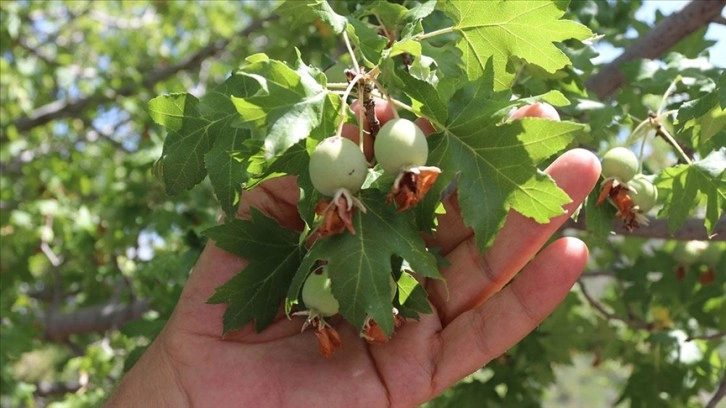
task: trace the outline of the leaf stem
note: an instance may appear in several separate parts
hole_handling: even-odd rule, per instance
[[[656,115],[659,119],[662,115],[668,98],[676,89],[677,84],[681,79],[681,75],[677,75],[673,80],[663,95],[660,104],[656,113]]]
[[[451,27],[448,27],[433,31],[428,33],[420,34],[414,37],[415,40],[423,40],[434,37],[440,35],[446,34],[454,31],[455,27],[453,26],[449,26]]]
[[[344,29],[343,34],[343,38],[347,49],[351,57],[354,68],[356,73],[360,73],[360,68],[357,62],[357,61],[356,57],[352,49],[347,33]]]
[[[344,90],[348,88],[349,83],[343,82],[336,82],[332,83],[329,83],[325,86],[330,90]]]
[[[656,134],[666,140],[670,145],[674,147],[687,164],[691,165],[693,162],[689,156],[685,153],[677,141],[670,135],[668,131],[664,129],[659,123],[656,129]]]
[[[353,88],[364,75],[359,74],[355,74],[357,75],[351,80],[346,89],[342,97],[341,96],[342,101],[340,115],[340,122],[336,131],[336,135],[341,135],[343,126],[346,121],[347,115],[347,100]]]
[[[643,164],[642,166],[644,151],[644,147],[648,136],[648,132],[646,131],[642,139],[638,159],[638,173],[642,173]],[[641,122],[633,131],[631,135],[636,135],[646,125],[651,123],[648,119],[641,121]]]

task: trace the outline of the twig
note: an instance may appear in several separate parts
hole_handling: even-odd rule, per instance
[[[641,320],[635,319],[631,316],[630,318],[625,318],[615,314],[607,310],[589,294],[582,280],[579,278],[577,282],[583,295],[589,304],[608,320],[613,320],[621,322],[632,328],[648,330],[648,331],[652,330],[651,324]]]
[[[59,382],[53,383],[45,382],[41,382],[36,385],[36,389],[34,393],[35,397],[49,397],[78,391],[81,387],[81,384],[77,381],[70,382]]]
[[[63,341],[73,334],[82,334],[96,332],[100,332],[119,327],[125,323],[138,318],[150,308],[150,299],[137,299],[125,304],[110,303],[82,308],[72,313],[64,313],[53,311],[49,315],[46,320],[45,336],[50,340],[59,342]]]
[[[724,373],[720,382],[718,388],[713,396],[706,405],[705,408],[716,408],[718,403],[726,396],[726,373]]]
[[[707,25],[719,15],[726,4],[726,0],[711,0],[709,1],[692,1],[678,12],[666,18],[649,32],[636,41],[620,56],[610,63],[606,65],[596,74],[587,79],[586,84],[587,88],[593,91],[602,99],[609,96],[623,85],[625,81],[625,75],[618,69],[624,62],[642,58],[656,59],[677,43],[690,34]]]
[[[726,332],[718,332],[713,334],[705,335],[691,335],[687,337],[685,341],[702,340],[717,340],[721,339],[726,338]]]

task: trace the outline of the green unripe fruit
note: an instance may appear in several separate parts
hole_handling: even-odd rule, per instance
[[[374,153],[378,162],[385,172],[393,174],[397,174],[404,168],[409,167],[422,166],[426,164],[428,153],[428,146],[426,138],[421,129],[411,121],[401,118],[389,121],[382,126],[376,137],[374,145]]]
[[[679,243],[674,250],[673,255],[674,259],[679,263],[683,265],[690,265],[698,262],[707,246],[707,243],[702,241],[693,240],[685,243]]]
[[[701,259],[703,263],[711,267],[715,267],[719,262],[723,254],[726,253],[726,243],[709,242],[706,248],[701,255]]]
[[[602,165],[602,173],[605,178],[613,177],[624,183],[629,181],[638,173],[638,160],[635,154],[627,148],[621,147],[617,147],[610,150],[603,156]]]
[[[657,187],[641,174],[637,174],[633,179],[628,182],[628,186],[631,190],[628,194],[635,205],[638,205],[640,211],[644,213],[653,208],[657,202],[658,194]]]
[[[338,190],[343,188],[354,194],[359,191],[367,176],[368,165],[364,155],[356,144],[349,140],[340,136],[332,136],[320,142],[310,156],[309,167],[309,174],[314,188],[323,195],[333,197]]]
[[[323,267],[316,270],[310,274],[303,285],[302,294],[303,301],[308,309],[316,312],[323,316],[331,316],[337,314],[339,310],[339,303],[332,294],[331,281],[327,272],[327,268]]]

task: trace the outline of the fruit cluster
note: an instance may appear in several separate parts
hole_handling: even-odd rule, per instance
[[[639,164],[638,159],[632,151],[623,147],[617,147],[607,151],[602,160],[602,174],[605,179],[602,184],[600,195],[596,204],[599,205],[608,198],[617,209],[616,218],[622,220],[628,230],[632,230],[642,225],[648,225],[648,218],[644,215],[656,205],[658,197],[657,187],[649,180],[648,176],[639,173]]]
[[[310,155],[309,174],[314,188],[322,195],[331,198],[320,201],[316,209],[322,220],[316,231],[315,238],[319,238],[340,233],[347,229],[350,233],[356,234],[352,222],[356,208],[365,213],[365,206],[354,195],[361,189],[368,175],[369,163],[362,149],[350,140],[340,135],[335,135],[322,140]],[[396,118],[385,123],[378,132],[374,142],[374,159],[383,171],[396,177],[388,197],[388,201],[395,201],[400,212],[414,206],[423,198],[435,181],[440,171],[437,167],[425,166],[428,156],[428,143],[422,130],[412,121],[402,118]]]
[[[302,299],[307,310],[295,314],[308,316],[303,326],[303,330],[310,326],[314,328],[314,332],[318,340],[320,353],[324,356],[328,357],[342,344],[338,332],[324,319],[338,314],[340,306],[338,301],[332,293],[332,284],[325,265],[320,265],[307,278],[302,289]],[[388,339],[381,329],[372,319],[368,318],[360,335],[368,342],[374,344],[381,344],[386,343]],[[399,288],[392,275],[390,279],[391,300],[392,302]],[[404,321],[399,318],[396,308],[392,308],[397,328]]]
[[[315,190],[325,197],[315,206],[318,217],[317,225],[309,237],[308,244],[312,245],[316,239],[347,232],[351,234],[356,234],[353,222],[357,209],[364,215],[367,211],[363,202],[356,197],[368,177],[371,164],[365,154],[367,145],[359,145],[338,133],[321,141],[311,153],[308,167],[310,179]],[[425,166],[429,151],[427,139],[423,131],[412,121],[402,118],[395,118],[384,123],[378,131],[373,142],[373,153],[369,156],[387,175],[396,176],[387,199],[388,203],[395,202],[398,211],[404,211],[416,205],[423,198],[435,181],[440,171],[437,167]],[[340,305],[332,292],[332,283],[327,271],[327,265],[320,263],[308,276],[303,286],[301,296],[306,310],[295,313],[308,316],[302,330],[312,327],[318,339],[320,354],[330,356],[341,344],[340,337],[337,332],[325,319],[338,313]],[[388,339],[376,322],[369,318],[365,323],[360,335],[370,343],[385,343]],[[391,300],[397,292],[397,283],[391,275]],[[402,324],[396,309],[391,306],[396,326]]]

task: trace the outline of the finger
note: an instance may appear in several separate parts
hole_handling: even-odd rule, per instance
[[[562,238],[553,243],[534,259],[510,285],[486,303],[459,316],[441,332],[441,349],[432,380],[432,384],[440,391],[479,368],[514,345],[530,332],[548,316],[565,297],[585,266],[588,255],[587,247],[580,240],[573,238]]]
[[[243,191],[237,215],[241,218],[248,220],[250,216],[249,212],[251,207],[260,211],[266,216],[274,219],[284,227],[299,231],[303,229],[304,223],[299,214],[297,206],[299,198],[299,190],[297,184],[296,177],[292,176],[284,176],[267,180],[261,183],[253,189],[247,191]]]
[[[597,181],[600,170],[600,163],[592,153],[582,149],[575,149],[564,154],[553,163],[547,170],[556,182],[571,197],[572,202],[564,206],[566,214],[553,218],[548,224],[540,224],[514,211],[510,211],[504,226],[485,255],[480,254],[471,230],[461,228],[462,223],[454,220],[454,232],[444,237],[455,242],[461,240],[447,256],[450,266],[442,270],[446,282],[432,281],[427,285],[433,303],[438,307],[444,325],[464,311],[476,307],[502,288],[537,252],[568,218],[589,193]],[[455,211],[451,217],[457,216]],[[445,241],[441,246],[446,247]]]

